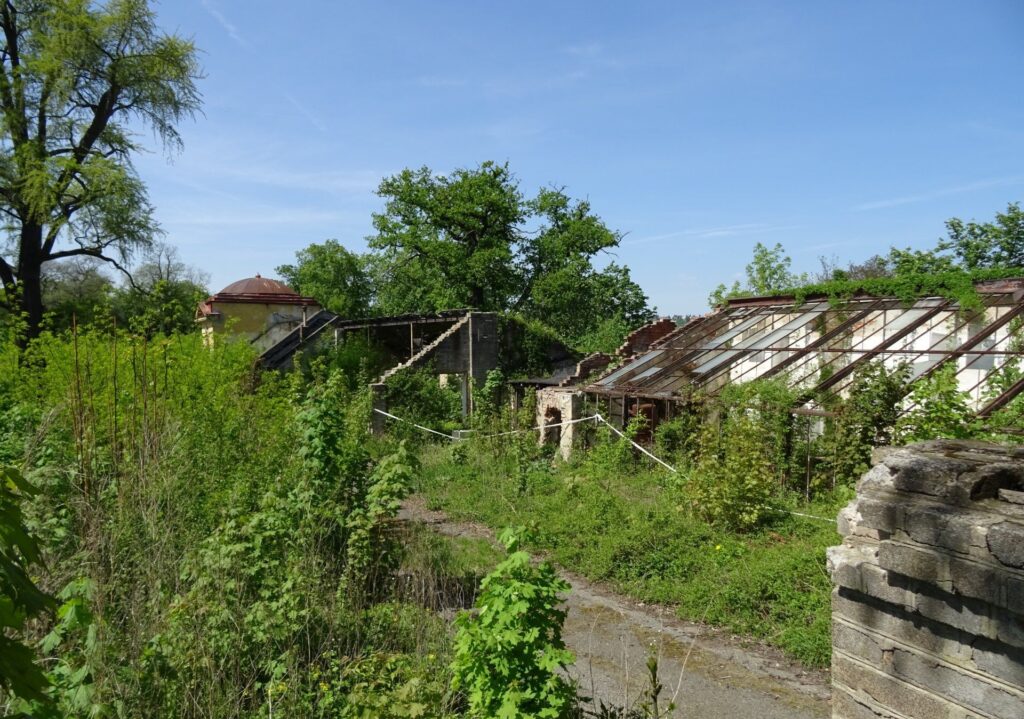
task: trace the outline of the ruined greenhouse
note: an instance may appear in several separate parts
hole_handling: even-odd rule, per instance
[[[795,414],[828,415],[814,400],[824,394],[844,395],[859,368],[874,360],[892,369],[906,364],[911,382],[917,382],[953,363],[958,387],[968,395],[971,408],[978,417],[985,418],[1005,406],[1024,389],[1024,378],[994,391],[991,380],[998,374],[1003,378],[1017,367],[1024,349],[1019,332],[1024,304],[1024,278],[976,283],[976,305],[964,307],[955,299],[938,295],[907,300],[901,298],[857,295],[839,300],[822,295],[803,297],[758,297],[734,299],[714,312],[695,318],[678,327],[663,320],[633,333],[620,350],[620,362],[609,370],[576,385],[544,388],[538,391],[538,420],[541,425],[560,424],[596,411],[623,428],[633,416],[644,415],[651,430],[685,410],[690,403],[716,397],[729,384],[776,377],[783,380],[801,398],[792,409]],[[544,435],[557,440],[563,454],[570,452],[580,427],[568,424],[558,432]],[[902,412],[914,409],[906,402]]]

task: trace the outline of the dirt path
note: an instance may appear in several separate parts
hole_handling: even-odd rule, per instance
[[[659,655],[659,678],[665,688],[662,697],[676,696],[676,717],[708,719],[819,719],[831,716],[829,681],[826,672],[803,669],[772,648],[736,638],[705,626],[678,620],[669,608],[644,605],[563,570],[562,574],[572,585],[563,637],[578,659],[572,670],[585,694],[619,706],[632,703],[646,684],[646,660],[652,644]],[[447,536],[483,537],[493,541],[493,534],[486,526],[448,521],[443,513],[427,509],[419,497],[407,499],[399,516],[403,519],[422,523]]]

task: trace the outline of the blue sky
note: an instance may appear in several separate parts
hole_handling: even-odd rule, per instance
[[[709,290],[741,276],[755,243],[783,243],[798,271],[817,269],[819,255],[854,261],[898,246],[931,247],[950,216],[988,220],[1011,201],[1024,200],[1024,2],[616,2],[359,2],[232,0],[166,0],[157,7],[162,28],[192,37],[202,52],[204,113],[182,127],[185,150],[169,159],[157,146],[136,161],[169,241],[179,247],[183,259],[209,273],[211,290],[257,272],[268,275],[310,243],[334,237],[354,251],[364,250],[373,212],[383,205],[373,192],[381,178],[407,167],[428,166],[441,173],[491,160],[508,161],[526,193],[554,183],[587,200],[608,225],[626,234],[613,259],[627,265],[662,314],[704,311]]]

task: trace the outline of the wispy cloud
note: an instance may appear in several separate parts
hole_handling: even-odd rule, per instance
[[[207,162],[191,167],[188,178],[179,178],[178,184],[188,183],[196,189],[212,185],[216,187],[231,186],[234,194],[245,194],[244,186],[260,186],[268,188],[342,196],[369,195],[375,191],[383,177],[392,173],[375,170],[288,170],[283,164],[240,161]]]
[[[660,242],[675,239],[714,239],[776,232],[797,229],[797,225],[774,225],[766,223],[743,223],[739,224],[717,227],[688,229],[650,236],[626,240],[623,244],[633,245]]]
[[[231,39],[241,46],[248,47],[248,43],[238,30],[237,26],[232,23],[222,11],[210,0],[201,0],[201,5],[208,14],[215,19],[228,35]]]
[[[938,189],[918,194],[873,201],[856,205],[853,209],[857,211],[869,211],[925,202],[953,195],[963,194],[989,188],[1024,184],[1024,175],[1008,177],[993,178],[957,186]]]
[[[572,56],[579,57],[593,58],[602,55],[604,51],[604,45],[599,42],[588,42],[586,43],[572,44],[562,49],[564,53]]]
[[[285,97],[296,110],[301,115],[305,118],[318,130],[323,133],[328,133],[328,128],[325,123],[313,112],[290,93],[285,92]]]
[[[180,213],[171,213],[160,218],[166,225],[181,227],[198,227],[202,228],[261,227],[271,225],[302,226],[347,221],[351,219],[351,213],[301,208],[267,207],[253,207],[242,210],[232,210],[192,211]]]

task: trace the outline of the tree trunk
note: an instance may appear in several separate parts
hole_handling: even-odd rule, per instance
[[[27,331],[22,343],[26,343],[39,335],[43,317],[41,270],[43,261],[42,254],[42,225],[27,222],[22,225],[17,277],[20,296],[20,306],[27,323]]]

